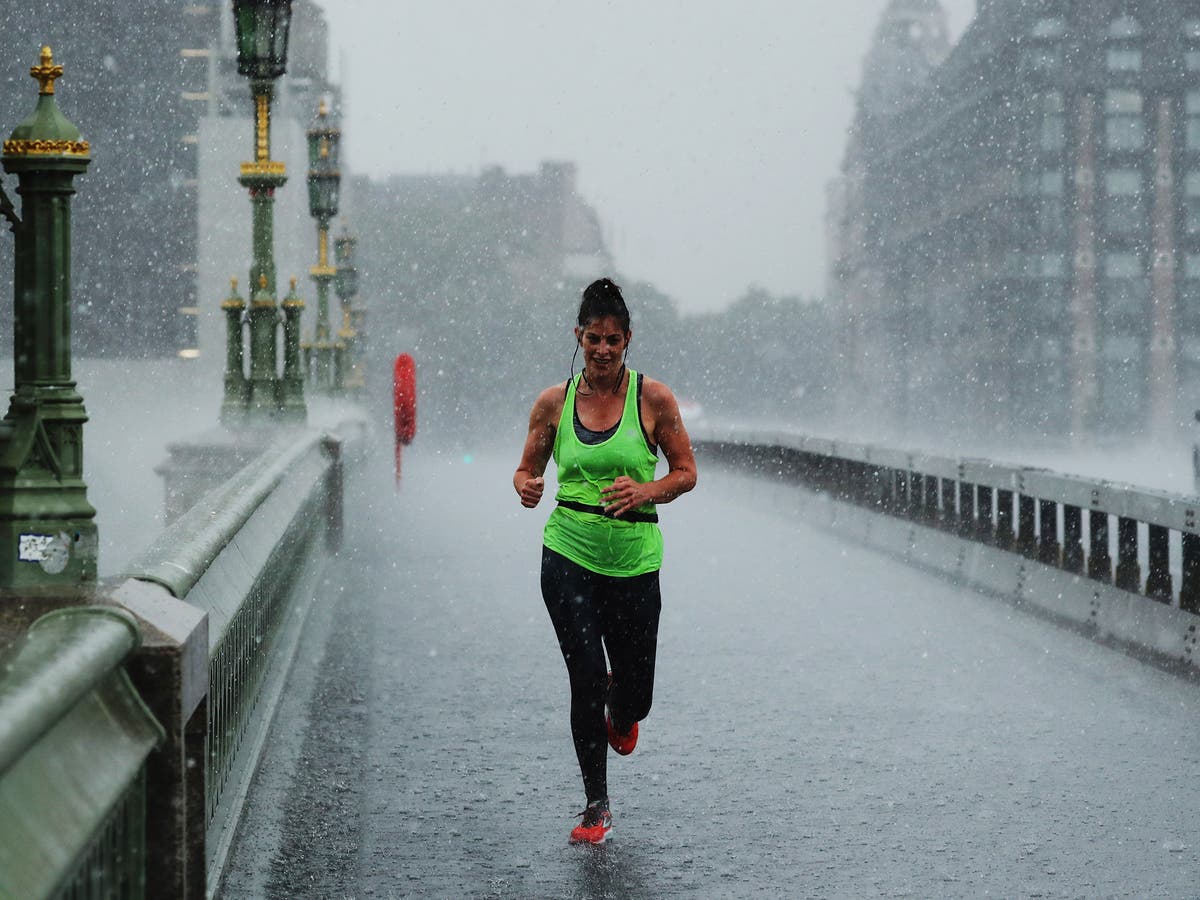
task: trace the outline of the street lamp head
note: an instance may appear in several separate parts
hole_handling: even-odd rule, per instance
[[[327,106],[322,98],[314,125],[307,133],[309,160],[308,178],[310,215],[326,222],[337,215],[340,183],[339,156],[340,131],[330,123]]]
[[[319,104],[316,117],[307,133],[309,157],[309,168],[314,170],[323,168],[338,172],[340,165],[340,143],[341,131],[332,123],[326,102],[323,97]]]
[[[292,9],[292,0],[232,0],[237,40],[238,73],[256,80],[272,80],[284,74],[286,68],[289,28]]]
[[[337,266],[335,277],[335,290],[339,298],[343,300],[355,297],[358,292],[358,270],[351,264]]]
[[[336,172],[327,172],[319,170],[310,170],[307,180],[309,191],[309,199],[310,215],[314,218],[327,222],[337,214],[339,200],[340,174]]]
[[[335,260],[340,265],[344,263],[348,264],[352,263],[355,249],[358,239],[354,237],[343,227],[342,233],[334,240],[335,248]]]
[[[354,262],[354,251],[357,240],[344,230],[335,240],[334,245],[336,266],[335,285],[335,291],[341,299],[353,298],[358,292],[358,272]]]

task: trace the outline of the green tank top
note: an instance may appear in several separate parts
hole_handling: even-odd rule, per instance
[[[601,489],[610,485],[621,474],[643,484],[654,479],[657,457],[649,448],[639,416],[637,393],[637,372],[629,369],[629,385],[621,418],[614,434],[598,444],[585,444],[577,437],[574,426],[576,389],[581,375],[568,383],[553,449],[553,456],[557,464],[558,488],[555,499],[593,506],[602,506]],[[600,574],[623,577],[638,575],[661,569],[664,540],[657,524],[650,522],[631,522],[556,505],[543,529],[545,546],[583,567]],[[638,512],[653,513],[656,506],[649,504],[638,508]]]

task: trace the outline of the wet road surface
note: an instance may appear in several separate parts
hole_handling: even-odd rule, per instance
[[[605,848],[571,847],[565,838],[584,802],[569,734],[567,677],[538,588],[540,529],[550,506],[523,511],[509,483],[514,459],[474,458],[417,444],[406,453],[404,489],[393,492],[383,451],[347,506],[347,545],[314,605],[223,890],[223,897],[844,897],[1183,896],[1195,894],[1200,848],[1193,822],[1200,795],[1200,687],[1035,618],[814,530],[803,521],[804,494],[702,465],[698,490],[662,509],[666,557],[655,704],[632,757],[608,757],[615,835]]]

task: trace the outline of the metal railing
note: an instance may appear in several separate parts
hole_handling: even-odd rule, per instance
[[[354,462],[363,451],[365,423],[349,419],[342,427],[349,439],[305,429],[283,434],[180,518],[126,570],[125,577],[92,593],[50,602],[76,603],[40,618],[0,654],[0,897],[74,898],[214,895],[308,607],[326,564],[342,541],[343,452]],[[203,758],[202,781],[191,762]]]
[[[121,665],[139,646],[140,630],[132,617],[114,608],[94,606],[59,610],[40,617],[0,660],[4,675],[0,683],[0,897],[26,898],[143,897],[145,893],[145,763],[164,734],[126,677]]]
[[[868,444],[837,441],[784,431],[706,428],[693,435],[695,446],[826,493],[841,501],[1005,551],[1191,613],[1200,613],[1200,497],[1173,494],[1106,480],[1081,477],[983,459],[946,457]]]
[[[208,616],[209,654],[208,728],[206,762],[206,816],[210,835],[231,835],[240,807],[225,796],[235,773],[253,772],[257,754],[246,741],[255,714],[269,715],[269,710],[259,709],[266,672],[279,652],[277,641],[282,621],[341,539],[342,447],[339,439],[310,432],[298,438],[293,434],[279,440],[222,486],[212,491],[178,520],[126,570],[129,577],[161,584],[175,597],[203,610]],[[210,863],[221,840],[209,840]]]

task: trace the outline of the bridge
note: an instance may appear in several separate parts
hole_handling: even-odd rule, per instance
[[[539,532],[547,510],[522,510],[510,489],[517,444],[466,453],[430,423],[406,453],[404,482],[394,489],[385,407],[330,404],[343,434],[315,422],[313,443],[253,458],[224,495],[217,493],[139,552],[115,559],[103,586],[136,615],[143,645],[114,654],[153,709],[163,709],[143,668],[156,617],[128,585],[159,586],[207,613],[211,659],[195,709],[207,711],[208,735],[186,753],[203,760],[202,827],[177,849],[194,860],[179,891],[158,889],[178,871],[146,865],[143,894],[114,890],[110,896],[742,896],[790,893],[819,896],[1186,895],[1194,881],[1197,850],[1189,831],[1195,720],[1194,498],[985,460],[945,458],[788,433],[694,427],[702,478],[697,490],[662,510],[667,546],[656,702],[637,752],[609,765],[617,831],[606,848],[568,847],[565,836],[582,798],[568,729],[566,676],[538,590]],[[154,570],[215,542],[196,525],[214,520],[270,582],[281,570],[275,546],[288,546],[308,575],[289,585],[277,623],[238,629],[238,608],[261,609],[263,577],[232,576],[223,550],[196,584],[226,582],[230,595],[208,599]],[[0,743],[0,803],[29,812],[30,763],[56,755],[53,730],[23,747]],[[154,793],[173,789],[156,769],[171,741],[143,741],[147,842],[133,859],[162,862]],[[259,695],[232,716],[229,698],[261,640]],[[94,413],[100,433],[120,433],[120,402],[99,391]],[[93,464],[98,483],[112,484],[129,465],[108,453]],[[15,876],[13,834],[11,817],[0,846],[0,879]],[[241,636],[243,664],[219,660],[220,634]],[[341,510],[340,550],[326,538],[338,529],[310,505]],[[58,708],[59,729],[89,746],[71,724],[76,708]],[[0,678],[0,720],[9,721],[12,684]],[[328,479],[333,458],[344,458],[342,487]],[[294,521],[317,522],[319,532],[296,538]],[[332,458],[323,447],[333,438],[348,449]],[[7,659],[22,643],[9,624]],[[222,752],[230,720],[241,735]],[[112,376],[85,370],[84,385]],[[45,623],[29,628],[28,649]]]

